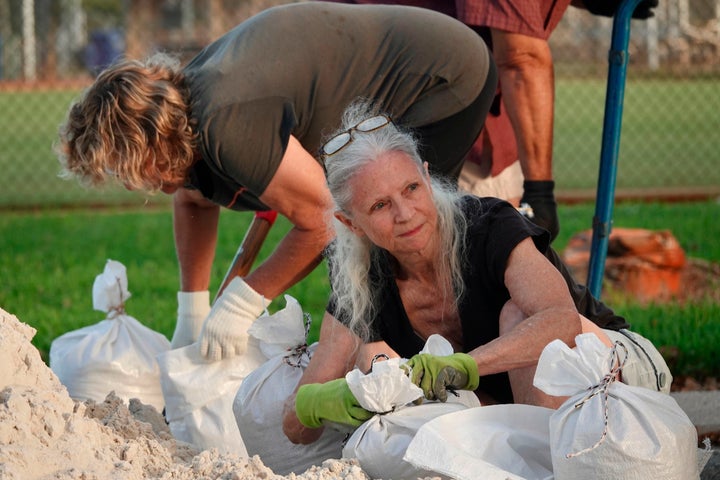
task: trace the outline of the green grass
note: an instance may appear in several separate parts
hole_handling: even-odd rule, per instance
[[[3,213],[0,217],[0,306],[39,330],[33,342],[46,359],[51,340],[61,334],[101,320],[104,314],[92,310],[92,284],[109,257],[127,266],[131,297],[126,305],[128,313],[170,338],[174,326],[178,277],[171,228],[172,221],[168,196],[143,197],[117,187],[95,192],[58,178],[59,165],[52,149],[58,127],[78,90],[69,91],[0,93],[0,190],[0,206],[35,209],[35,213]],[[617,188],[719,186],[720,118],[717,113],[717,79],[629,79],[626,87]],[[597,180],[606,84],[604,80],[559,78],[557,84],[554,159],[558,190],[595,188]],[[634,329],[661,345],[676,347],[680,352],[673,361],[679,372],[699,369],[720,376],[717,359],[720,324],[717,305],[641,306],[621,300],[605,299],[631,322]],[[616,206],[613,225],[657,229],[671,228],[688,255],[720,263],[719,205],[711,202],[686,204],[624,204]],[[214,294],[252,217],[224,212],[211,288]],[[324,266],[289,291],[317,321],[321,316],[329,289]],[[593,205],[562,206],[561,212],[562,231],[554,246],[561,251],[571,234],[590,227],[594,209]],[[67,211],[44,210],[44,206],[89,206],[108,203],[133,207],[126,211],[115,209]],[[280,218],[260,256],[264,257],[289,226]],[[273,309],[283,307],[282,298],[273,302]]]
[[[126,313],[171,338],[176,316],[176,294],[179,284],[172,232],[172,215],[169,209],[149,209],[125,211],[90,211],[23,213],[6,213],[0,216],[0,278],[4,279],[0,293],[0,307],[37,329],[34,344],[46,360],[51,341],[62,333],[95,323],[105,318],[103,312],[92,310],[92,286],[96,276],[103,271],[107,258],[119,261],[127,267],[128,285],[132,295],[126,303]],[[211,285],[211,295],[215,294],[253,215],[225,211],[221,216],[221,225]],[[315,321],[321,319],[329,289],[324,263],[305,280],[286,292],[298,299]],[[279,217],[260,253],[260,258],[266,258],[271,252],[273,247],[289,228],[288,221]],[[271,311],[284,307],[283,297],[274,300]]]
[[[631,75],[626,86],[617,181],[618,188],[655,188],[667,186],[720,186],[720,170],[718,166],[720,146],[717,79],[633,79]],[[70,103],[81,92],[73,90],[50,92],[0,92],[0,99],[0,163],[0,206],[87,205],[111,201],[141,206],[144,200],[113,186],[104,192],[85,190],[76,184],[58,178],[59,165],[51,148]],[[600,155],[606,85],[605,79],[581,79],[561,77],[557,79],[554,157],[554,170],[558,186],[564,190],[595,188]],[[150,198],[151,203],[167,204],[167,196]]]
[[[660,349],[676,375],[690,375],[702,378],[709,376],[720,376],[720,364],[717,360],[720,356],[720,304],[709,301],[701,301],[685,305],[671,304],[655,304],[643,305],[631,301],[622,295],[607,292],[603,300],[629,321],[633,330],[652,340]],[[697,258],[716,263],[720,263],[720,206],[720,201],[707,201],[675,204],[655,203],[618,203],[614,208],[613,227],[642,228],[654,230],[669,229],[681,244],[687,257]],[[554,244],[557,251],[562,251],[573,234],[590,228],[595,205],[564,206],[560,208],[561,231]]]
[[[107,259],[116,260],[126,265],[131,296],[126,305],[127,312],[148,326],[170,337],[174,328],[178,277],[172,234],[172,215],[169,208],[146,208],[127,211],[119,210],[50,211],[34,213],[6,213],[0,216],[0,306],[38,330],[33,342],[46,360],[51,340],[65,332],[98,322],[104,318],[104,313],[92,310],[92,287],[95,277],[102,272]],[[720,342],[720,304],[665,305],[641,305],[624,301],[616,303],[605,299],[632,324],[634,330],[648,337],[659,346],[673,347],[677,352],[671,359],[675,374],[720,375],[720,365],[717,361]],[[720,263],[720,223],[714,220],[720,217],[720,204],[712,201],[681,204],[652,204],[622,203],[615,206],[614,226],[657,229],[670,227],[688,255]],[[223,211],[211,289],[214,295],[253,215]],[[316,321],[321,318],[329,290],[324,263],[305,280],[288,291]],[[554,246],[561,252],[572,234],[588,228],[595,208],[591,205],[562,206],[560,211],[562,230]],[[287,221],[279,217],[260,253],[264,259],[289,228]],[[274,301],[271,310],[282,308],[285,302],[280,298]]]
[[[0,206],[27,207],[61,206],[78,204],[89,205],[112,202],[142,206],[144,202],[168,204],[168,197],[161,196],[144,199],[117,186],[110,186],[100,191],[85,189],[76,182],[59,178],[60,165],[53,151],[53,145],[57,138],[58,129],[72,100],[78,95],[80,91],[45,91],[41,92],[0,92],[0,133],[0,170],[3,174],[0,178]]]

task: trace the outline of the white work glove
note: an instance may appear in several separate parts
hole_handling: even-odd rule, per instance
[[[214,361],[243,354],[246,350],[248,338],[247,332],[252,323],[266,308],[265,298],[260,294],[256,292],[240,277],[236,277],[230,282],[212,308],[208,317],[205,321],[200,336],[200,353],[208,359]]]
[[[180,348],[191,344],[197,341],[204,322],[210,311],[209,291],[188,292],[179,291],[177,294],[178,307],[177,314],[177,320],[174,333],[171,342],[171,349]]]

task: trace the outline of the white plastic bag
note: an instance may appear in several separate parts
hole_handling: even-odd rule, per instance
[[[233,402],[238,390],[246,378],[267,360],[256,337],[249,335],[247,348],[244,354],[216,361],[207,360],[201,353],[197,342],[182,348],[171,350],[157,357],[161,373],[161,385],[166,404],[165,416],[174,437],[202,449],[216,448],[222,452],[233,453],[246,458],[248,453],[233,414]],[[254,325],[262,322],[270,315],[267,311],[248,327],[249,334]]]
[[[429,402],[418,405],[407,403],[423,396],[423,391],[412,383],[400,366],[406,359],[393,358],[382,362],[374,363],[371,372],[366,375],[356,369],[346,375],[349,387],[363,408],[378,413],[355,430],[343,449],[343,458],[357,458],[361,466],[372,478],[415,479],[427,476],[438,476],[437,472],[417,467],[403,459],[407,448],[418,430],[430,420],[480,404],[473,392],[460,391],[458,398],[450,394],[447,403]],[[452,348],[447,340],[438,335],[432,335],[421,352],[442,355],[453,354]]]
[[[52,341],[49,355],[51,368],[68,390],[69,395],[74,399],[82,401],[90,399],[101,403],[111,391],[128,403],[133,397],[162,411],[164,404],[160,383],[160,374],[155,356],[170,349],[170,343],[165,336],[143,325],[139,321],[125,313],[124,304],[131,295],[128,289],[126,267],[117,261],[108,260],[102,273],[96,277],[93,287],[93,308],[107,313],[107,318],[96,324],[66,333]]]
[[[697,433],[691,421],[671,396],[645,388],[626,385],[616,380],[616,373],[623,365],[625,350],[621,342],[616,342],[614,348],[607,347],[593,334],[583,334],[576,337],[576,347],[572,349],[559,340],[551,342],[542,352],[533,384],[549,395],[570,397],[550,418],[549,431],[554,475],[556,479],[605,479],[609,478],[666,480],[699,478],[697,463]]]
[[[265,360],[256,340],[249,338],[246,352],[242,355],[215,361],[209,361],[200,353],[199,342],[177,349],[171,350],[157,357],[161,373],[161,385],[166,405],[165,416],[172,434],[177,439],[191,444],[200,449],[216,448],[222,452],[234,453],[242,457],[247,457],[247,451],[233,417],[232,403],[238,389],[245,378]]]
[[[306,331],[302,309],[294,298],[286,295],[286,308],[255,323],[248,332],[252,338],[258,341],[262,352],[267,356],[268,360],[245,378],[237,392],[233,405],[233,413],[249,455],[260,455],[264,464],[280,475],[303,472],[313,465],[319,465],[326,459],[340,458],[345,434],[327,426],[318,441],[306,445],[292,444],[282,430],[282,414],[285,402],[295,389],[318,343],[306,346]]]
[[[308,327],[305,323],[305,318],[300,304],[295,298],[289,295],[284,295],[286,304],[284,308],[273,314],[266,314],[260,317],[263,320],[254,322],[248,330],[248,334],[256,339],[264,356],[268,359],[287,354],[294,349],[306,345],[306,339]]]
[[[553,476],[549,439],[549,418],[554,411],[546,408],[519,404],[503,404],[468,409],[444,415],[425,424],[420,428],[407,449],[404,460],[416,466],[448,476],[456,480],[521,480],[551,480]]]

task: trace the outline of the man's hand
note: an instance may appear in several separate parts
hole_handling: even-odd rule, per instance
[[[194,292],[178,292],[177,297],[178,303],[177,320],[173,336],[171,342],[171,348],[174,349],[189,345],[197,341],[204,322],[210,312],[209,295],[209,290]]]
[[[353,427],[357,427],[372,417],[374,414],[364,409],[357,401],[344,378],[340,378],[328,382],[302,385],[298,390],[295,401],[295,408],[297,417],[302,424],[311,428],[320,428],[326,421]]]
[[[457,353],[447,356],[439,356],[428,354],[417,354],[410,359],[402,366],[411,368],[410,378],[412,382],[423,390],[425,397],[429,400],[438,400],[442,402],[447,401],[447,390],[476,390],[479,385],[479,376],[477,363],[473,357],[464,353]]]
[[[520,201],[520,208],[521,212],[537,225],[544,228],[550,232],[551,242],[556,238],[559,232],[559,222],[557,212],[557,205],[554,196],[554,181],[530,181],[526,180],[523,184],[524,192],[522,199]]]
[[[581,0],[581,3],[591,14],[609,17],[613,17],[620,6],[621,0]],[[653,9],[657,7],[659,2],[658,0],[641,0],[638,4],[632,14],[632,18],[637,19],[647,19],[654,16]]]
[[[202,355],[211,360],[215,361],[243,354],[246,350],[248,337],[247,331],[250,326],[264,310],[266,306],[264,297],[255,291],[240,277],[236,277],[230,282],[212,308],[208,317],[203,326],[200,337],[200,350]]]

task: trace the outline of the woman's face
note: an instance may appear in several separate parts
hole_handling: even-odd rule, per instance
[[[360,168],[349,182],[352,197],[349,215],[340,212],[336,213],[337,218],[359,236],[365,236],[376,245],[387,250],[396,256],[421,252],[430,246],[436,232],[437,218],[437,211],[433,202],[427,171],[423,172],[419,171],[415,162],[406,153],[396,151],[389,152]]]

